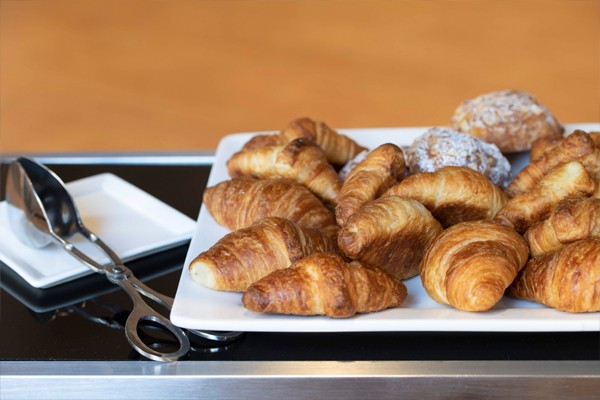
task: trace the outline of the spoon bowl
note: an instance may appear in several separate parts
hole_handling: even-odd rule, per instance
[[[9,167],[6,184],[6,195],[8,219],[11,230],[20,241],[29,246],[36,248],[41,248],[46,246],[53,240],[49,233],[51,229],[47,215],[42,202],[35,189],[32,179],[27,171],[30,160],[21,158],[12,162]],[[39,172],[35,175],[39,176]]]

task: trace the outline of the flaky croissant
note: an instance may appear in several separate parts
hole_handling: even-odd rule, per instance
[[[335,235],[330,232],[301,228],[290,221],[282,218],[272,217],[260,220],[249,227],[232,232],[226,235],[206,251],[198,255],[190,264],[189,269],[191,276],[194,281],[212,289],[228,291],[243,291],[252,283],[278,269],[286,268],[299,259],[316,252],[337,252],[337,246],[335,242]]]
[[[596,146],[594,150],[589,154],[583,157],[579,160],[586,169],[594,179],[600,180],[600,147]]]
[[[320,229],[335,225],[335,219],[333,213],[312,193],[304,186],[290,179],[269,179],[235,178],[210,187],[206,188],[203,194],[203,204],[217,222],[233,231],[250,226],[254,222],[267,217],[281,217],[289,220],[301,227]]]
[[[269,146],[248,151],[241,151],[234,154],[227,162],[228,171],[231,177],[280,178],[292,179],[304,185],[312,192],[325,202],[335,205],[341,188],[342,183],[333,167],[328,162],[321,148],[306,139],[295,139],[283,146]]]
[[[505,290],[511,283],[520,269],[524,267],[529,255],[528,247],[523,238],[512,229],[489,220],[482,220],[459,223],[445,230],[427,250],[421,263],[420,274],[424,288],[431,298],[442,304],[450,305],[460,310],[471,311],[486,311],[493,307],[503,296]]]
[[[561,143],[565,138],[561,135],[554,135],[556,136],[543,137],[536,140],[532,142],[530,154],[530,163],[538,160],[547,152]]]
[[[567,312],[591,312],[600,311],[600,239],[585,239],[570,244],[557,251],[532,258],[507,290],[508,295],[515,298],[533,301]]]
[[[535,186],[549,171],[558,166],[571,161],[580,160],[595,150],[594,142],[588,134],[579,130],[573,132],[557,145],[545,153],[538,159],[529,163],[525,168],[518,173],[505,190],[508,195],[512,197],[526,192]]]
[[[369,153],[364,159],[352,169],[341,187],[340,193],[335,211],[336,220],[339,225],[343,225],[351,215],[357,211],[366,203],[378,197],[393,184],[405,177],[406,173],[406,166],[404,156],[402,150],[397,146],[389,142],[378,147]]]
[[[251,151],[266,147],[273,146],[280,146],[284,145],[288,142],[279,135],[273,134],[263,134],[259,135],[255,135],[243,145],[241,151]]]
[[[289,268],[273,272],[250,286],[241,299],[247,309],[261,313],[269,313],[303,315],[325,315],[335,318],[346,318],[358,313],[373,312],[400,305],[407,296],[407,289],[402,282],[393,278],[380,269],[366,269],[356,262],[347,263],[339,255],[317,253],[297,261]]]
[[[296,119],[290,122],[287,127],[282,130],[280,134],[287,142],[297,138],[304,138],[312,141],[318,145],[325,153],[329,162],[336,167],[341,167],[366,148],[361,146],[347,136],[337,132],[323,122],[304,117]]]
[[[522,234],[533,224],[547,217],[557,204],[563,199],[570,197],[590,195],[595,189],[595,183],[581,163],[577,161],[572,161],[561,165],[552,170],[537,184],[529,191],[516,196],[511,199],[499,210],[494,219],[502,224],[513,227],[516,231]]]
[[[592,176],[596,182],[596,188],[594,192],[591,196],[600,199],[600,132],[590,132],[589,135],[592,139],[595,145],[596,149],[582,160],[582,163],[586,169]]]
[[[345,225],[341,227],[338,233],[338,244],[340,249],[349,259],[356,260],[366,267],[379,267],[398,279],[406,279],[418,274],[420,260],[427,246],[440,234],[443,229],[439,223],[424,206],[415,200],[403,199],[397,196],[387,196],[369,202],[349,218]]]
[[[577,197],[573,197],[562,200],[545,220],[539,222],[528,229],[524,236],[529,245],[532,256],[538,256],[542,254],[552,252],[561,248],[565,245],[586,238],[600,238],[600,199],[595,198]]]
[[[383,196],[393,195],[416,200],[423,204],[444,227],[448,227],[457,223],[470,220],[487,219],[492,218],[507,201],[505,193],[482,174],[468,167],[448,166],[433,172],[425,172],[412,175],[390,188]]]

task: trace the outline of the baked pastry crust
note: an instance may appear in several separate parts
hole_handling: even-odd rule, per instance
[[[558,135],[554,136],[544,137],[538,139],[533,142],[531,147],[530,154],[530,162],[534,162],[540,159],[544,154],[552,149],[561,143],[564,138],[562,135]]]
[[[333,318],[347,318],[359,313],[373,312],[400,305],[407,296],[407,290],[402,282],[393,278],[380,269],[366,269],[357,262],[347,263],[338,255],[318,253],[299,260],[289,268],[273,272],[250,286],[242,297],[242,302],[247,309],[255,312],[302,315],[326,315]]]
[[[442,225],[445,228],[457,223],[471,220],[488,219],[493,218],[501,207],[505,204],[508,198],[505,193],[482,174],[467,167],[445,167],[431,173],[421,173],[412,175],[395,185],[385,192],[384,196],[394,195],[405,198],[413,199],[423,204]]]
[[[190,264],[189,269],[191,276],[194,281],[212,289],[228,291],[244,291],[250,285],[259,279],[278,269],[288,268],[292,263],[308,255],[318,252],[337,252],[336,237],[330,230],[316,230],[299,227],[290,221],[282,218],[270,217],[261,220],[248,227],[227,234],[206,251],[199,254]]]
[[[532,95],[524,91],[510,90],[505,90],[484,94],[472,99],[468,99],[462,102],[455,111],[451,119],[451,127],[460,132],[470,134],[487,142],[496,144],[503,153],[509,153],[529,150],[536,139],[562,134],[564,129],[558,122],[552,113]]]
[[[421,264],[420,273],[423,286],[432,299],[442,304],[450,305],[458,309],[468,311],[486,311],[493,307],[503,296],[505,290],[515,278],[519,270],[525,266],[529,255],[527,244],[522,237],[510,228],[491,221],[470,221],[455,225],[445,230],[426,251]]]
[[[446,166],[459,166],[468,167],[483,174],[495,184],[502,188],[508,184],[511,178],[511,167],[508,161],[495,145],[487,143],[470,135],[461,133],[445,127],[435,127],[428,130],[414,141],[404,152],[411,175],[423,172],[433,172]]]
[[[556,167],[549,172],[530,190],[512,198],[499,210],[494,219],[501,223],[512,227],[518,232],[522,234],[535,223],[546,218],[560,201],[568,197],[581,196],[588,196],[594,192],[596,185],[594,181],[580,162],[572,161]]]
[[[338,198],[338,202],[335,211],[336,220],[339,225],[343,225],[349,217],[359,210],[366,203],[377,198],[392,185],[406,176],[406,165],[402,150],[397,146],[389,142],[378,147],[369,153],[364,160],[359,163],[349,174],[342,186]]]
[[[509,296],[521,299],[533,301],[564,311],[575,313],[600,311],[600,239],[585,239],[569,244],[557,251],[532,258],[507,290]]]
[[[362,151],[367,149],[345,135],[339,133],[330,127],[324,122],[305,117],[293,120],[280,133],[281,137],[286,141],[290,141],[299,138],[304,138],[312,141],[320,147],[326,155],[329,162],[335,167],[341,167]]]
[[[512,197],[525,192],[529,190],[537,184],[552,169],[569,161],[578,160],[584,163],[583,159],[590,155],[593,157],[588,162],[593,165],[594,161],[600,151],[600,149],[596,149],[593,141],[589,135],[582,131],[575,131],[561,141],[555,146],[546,152],[538,159],[529,163],[524,169],[520,171],[506,189],[507,194]]]
[[[234,154],[227,162],[228,171],[231,177],[278,178],[285,178],[292,179],[302,184],[326,203],[335,205],[342,185],[337,173],[327,159],[321,148],[307,139],[299,138],[292,141],[283,146],[270,146],[249,151],[240,151]]]
[[[241,151],[251,151],[267,147],[274,146],[281,146],[287,143],[284,138],[279,135],[273,134],[264,134],[262,135],[255,135],[248,141],[242,147]]]
[[[356,260],[366,267],[375,267],[382,268],[391,275],[399,279],[407,279],[418,274],[420,260],[427,246],[442,232],[443,228],[439,223],[423,205],[415,200],[403,199],[397,196],[388,196],[379,198],[364,205],[359,211],[352,215],[338,233],[338,245],[342,253],[352,260]]]
[[[527,230],[524,236],[529,245],[532,256],[537,256],[558,250],[568,244],[580,240],[587,238],[600,238],[600,199],[595,198],[577,197],[573,197],[562,200],[545,220],[539,222]]]
[[[335,219],[333,213],[312,193],[304,186],[291,179],[276,178],[270,179],[236,178],[206,188],[203,194],[203,203],[216,222],[233,231],[250,226],[255,222],[266,217],[279,217],[287,219],[302,227],[317,229],[327,228],[335,225]]]

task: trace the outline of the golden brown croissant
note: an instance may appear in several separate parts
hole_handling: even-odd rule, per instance
[[[557,204],[564,198],[579,196],[589,196],[595,189],[595,183],[579,161],[572,161],[561,165],[552,170],[535,186],[529,191],[512,198],[501,208],[494,218],[497,222],[513,227],[518,233],[523,233],[533,224],[547,217]]]
[[[581,162],[589,173],[596,179],[600,179],[600,132],[592,132],[588,134],[594,144],[595,149],[581,158],[575,159]],[[560,144],[565,139],[561,136],[545,138],[537,140],[533,143],[531,153],[530,155],[531,161],[535,161],[541,158],[543,154],[549,151]]]
[[[321,121],[313,120],[309,118],[299,118],[290,122],[286,128],[282,130],[280,134],[287,142],[297,138],[305,138],[312,141],[322,148],[329,162],[336,167],[341,167],[353,158],[360,152],[367,149],[358,144],[353,140],[346,136],[337,132]]]
[[[290,221],[282,218],[271,217],[260,220],[249,227],[227,234],[209,249],[196,257],[189,266],[191,276],[194,281],[212,289],[230,291],[243,291],[251,284],[275,270],[289,267],[294,262],[310,254],[317,252],[336,252],[335,235],[330,232],[301,228]]]
[[[600,199],[595,198],[577,197],[572,197],[563,200],[556,206],[547,219],[539,222],[528,229],[524,236],[529,245],[532,257],[555,251],[561,248],[565,245],[586,238],[600,238]]]
[[[426,251],[420,269],[421,278],[424,288],[431,298],[440,303],[450,305],[460,310],[471,311],[486,311],[493,307],[503,296],[505,290],[511,283],[521,268],[526,264],[529,254],[527,245],[523,238],[512,229],[489,220],[462,222],[445,230]]]
[[[579,160],[586,169],[594,179],[600,180],[600,147],[595,147],[593,151],[589,154],[583,157]]]
[[[339,225],[343,225],[351,215],[357,211],[366,203],[378,197],[393,184],[405,177],[406,173],[406,166],[402,150],[397,146],[389,142],[378,147],[369,153],[366,158],[353,168],[344,182],[342,186],[335,211],[336,220]]]
[[[306,139],[295,139],[283,146],[270,146],[249,151],[241,151],[234,154],[227,162],[228,171],[231,177],[280,178],[292,179],[302,184],[321,199],[326,202],[335,205],[342,183],[333,167],[329,164],[321,148]]]
[[[440,234],[443,229],[439,223],[424,206],[415,200],[403,199],[397,196],[388,196],[380,198],[368,203],[348,219],[347,223],[338,231],[338,245],[343,254],[367,267],[379,267],[398,279],[406,279],[418,274],[420,260],[427,246]]]
[[[241,150],[242,151],[251,151],[262,148],[272,146],[277,146],[284,145],[287,143],[280,135],[272,134],[264,134],[262,135],[257,135],[253,136],[250,140],[245,143]]]
[[[591,312],[600,311],[600,239],[585,239],[570,244],[555,252],[545,254],[531,259],[519,274],[507,291],[508,295],[516,298],[534,301],[559,310],[570,312]]]
[[[448,166],[433,172],[416,174],[391,187],[383,196],[393,195],[416,200],[423,204],[444,227],[448,227],[457,223],[470,220],[487,219],[492,218],[507,201],[505,193],[482,174],[468,167]]]
[[[557,135],[555,136],[543,137],[536,140],[532,142],[530,154],[530,161],[535,161],[539,159],[547,152],[561,143],[564,138],[562,135]]]
[[[250,286],[242,297],[243,304],[249,310],[262,313],[269,313],[303,315],[325,315],[335,318],[346,318],[358,313],[373,312],[400,305],[407,296],[407,289],[402,282],[393,278],[380,269],[366,269],[356,262],[347,263],[338,255],[318,253],[299,260],[289,268],[273,272]]]
[[[556,146],[542,155],[539,159],[530,163],[522,170],[517,175],[506,188],[506,193],[512,197],[526,192],[536,185],[549,171],[558,166],[570,161],[581,159],[594,151],[595,147],[594,142],[588,134],[579,130],[572,133],[563,140]]]
[[[312,193],[304,186],[290,179],[267,179],[235,178],[205,189],[203,196],[203,204],[217,222],[233,231],[250,226],[254,222],[267,217],[281,217],[289,220],[301,227],[320,229],[335,225],[335,219],[333,213]]]

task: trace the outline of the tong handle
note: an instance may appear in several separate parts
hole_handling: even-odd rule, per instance
[[[119,256],[107,245],[95,234],[91,231],[80,221],[77,228],[79,232],[83,236],[106,254],[114,265],[123,265],[123,262]]]
[[[122,265],[106,267],[105,273],[109,281],[118,285],[125,290],[133,301],[133,309],[126,322],[125,327],[125,331],[126,337],[129,342],[139,353],[148,358],[157,361],[176,361],[188,353],[190,349],[190,344],[189,339],[182,329],[172,324],[171,321],[159,313],[151,307],[143,300],[142,295],[152,299],[170,310],[172,306],[173,300],[169,297],[156,292],[149,288],[131,274],[131,271],[126,267]],[[179,344],[179,348],[175,351],[171,353],[165,353],[154,350],[141,340],[138,334],[138,327],[142,321],[152,321],[171,333],[177,340]]]
[[[66,251],[96,273],[104,274],[106,267],[102,265],[77,248],[75,245],[54,232],[50,231],[49,233],[52,239],[59,243]],[[122,265],[123,263],[118,255],[97,236],[82,224],[78,224],[77,231],[87,240],[93,244],[108,256],[112,265]]]

